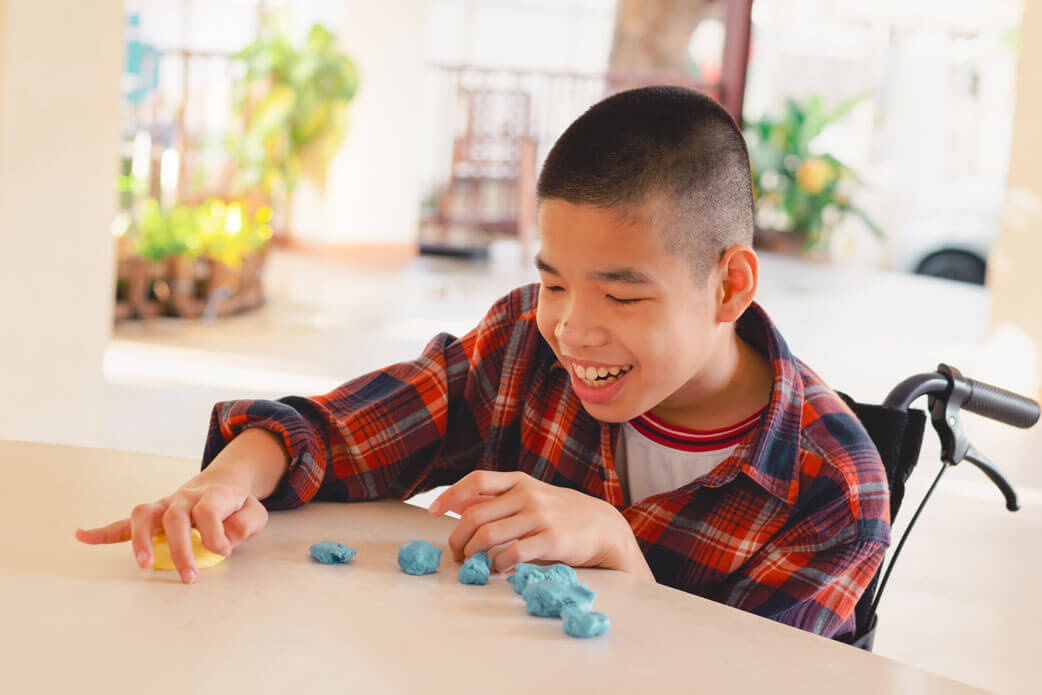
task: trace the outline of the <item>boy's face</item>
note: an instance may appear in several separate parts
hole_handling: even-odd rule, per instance
[[[572,378],[572,385],[588,413],[604,422],[623,422],[660,405],[680,404],[698,395],[699,383],[709,374],[720,350],[722,330],[716,319],[718,279],[716,269],[702,288],[697,285],[687,258],[666,251],[660,227],[670,216],[664,199],[653,198],[623,215],[618,209],[572,204],[555,198],[541,201],[539,215],[541,247],[536,260],[542,282],[537,313],[538,328]]]

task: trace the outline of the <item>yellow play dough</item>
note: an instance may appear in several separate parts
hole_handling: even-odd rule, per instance
[[[203,546],[201,534],[196,528],[191,528],[192,545],[196,564],[199,569],[209,568],[223,561],[226,557],[212,552]],[[176,569],[171,556],[166,534],[158,534],[152,538],[154,555],[153,570],[172,570]]]

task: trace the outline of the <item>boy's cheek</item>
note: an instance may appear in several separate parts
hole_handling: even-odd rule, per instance
[[[548,344],[554,349],[555,353],[558,353],[556,339],[554,333],[554,327],[556,324],[556,320],[547,316],[541,315],[537,313],[537,326],[541,335]]]

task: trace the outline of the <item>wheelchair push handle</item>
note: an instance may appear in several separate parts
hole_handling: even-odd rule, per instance
[[[965,400],[961,399],[960,407],[983,416],[1020,428],[1030,428],[1040,419],[1040,405],[1031,399],[993,385],[965,377],[957,370],[942,363],[936,372],[924,373],[907,378],[891,391],[883,405],[907,411],[914,400],[924,395],[939,396],[946,393],[956,393],[965,394]]]
[[[1018,428],[1030,428],[1040,419],[1040,405],[1033,400],[1007,390],[989,384],[964,377],[963,379],[970,387],[970,395],[963,405],[964,409]]]

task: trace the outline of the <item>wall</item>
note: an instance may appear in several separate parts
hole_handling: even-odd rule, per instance
[[[1038,128],[1042,119],[1042,0],[1027,0],[1025,6],[1020,38],[1021,51],[1017,73],[1016,100],[1010,162],[1000,236],[990,259],[988,283],[993,295],[993,329],[997,331],[1012,330],[1027,336],[1035,348],[1035,387],[1039,387],[1038,375],[1042,370],[1042,359],[1037,358],[1042,351],[1042,284],[1039,279],[1042,262],[1042,165],[1042,129]]]
[[[120,116],[119,81],[122,64],[123,4],[118,0],[43,2],[36,0],[0,0],[0,438],[100,444],[105,420],[102,355],[110,334],[113,290],[113,247],[109,230],[115,209],[116,149]]]
[[[374,3],[363,0],[345,0],[345,22],[338,32],[341,45],[357,64],[360,74],[360,90],[349,108],[348,128],[343,145],[332,160],[325,197],[308,185],[302,186],[295,200],[294,233],[306,241],[410,249],[416,246],[419,216],[420,129],[422,124],[421,81],[423,71],[426,0],[403,0],[392,3]]]

